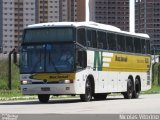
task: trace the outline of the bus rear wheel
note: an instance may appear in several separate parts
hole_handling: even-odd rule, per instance
[[[127,91],[123,93],[124,98],[127,99],[131,99],[133,94],[133,83],[130,78],[127,83]]]
[[[92,97],[93,90],[91,81],[87,79],[85,87],[85,94],[81,94],[80,97],[81,101],[86,102],[87,102],[91,101]]]
[[[131,96],[135,99],[139,98],[140,91],[141,85],[140,87],[140,83],[138,79],[136,79],[135,82],[135,90],[133,92],[133,96]]]
[[[44,103],[48,103],[50,95],[46,94],[39,94],[38,96],[39,102]]]

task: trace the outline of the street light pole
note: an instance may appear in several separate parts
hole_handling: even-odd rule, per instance
[[[13,49],[10,53],[9,51],[8,60],[8,89],[11,90],[12,88],[11,74],[11,56],[15,51],[15,49]]]
[[[89,4],[90,0],[85,0],[85,21],[88,22],[90,21],[90,11],[89,8],[90,10]]]
[[[129,3],[129,24],[130,32],[136,33],[135,32],[135,0],[130,0]]]

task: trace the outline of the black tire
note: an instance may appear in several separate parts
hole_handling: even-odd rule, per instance
[[[132,98],[136,99],[139,98],[140,90],[141,86],[139,80],[137,78],[135,81],[135,91],[134,89]]]
[[[94,94],[94,99],[97,100],[106,100],[107,94],[106,93],[102,93],[100,94]]]
[[[128,78],[127,85],[127,92],[124,92],[123,95],[125,99],[131,99],[133,94],[133,83],[130,78],[129,80]]]
[[[44,103],[48,103],[50,96],[51,95],[45,94],[39,94],[38,96],[39,102]]]
[[[93,93],[93,88],[92,84],[90,80],[88,80],[86,81],[85,90],[85,94],[81,94],[80,97],[81,101],[86,102],[87,102],[91,101]]]

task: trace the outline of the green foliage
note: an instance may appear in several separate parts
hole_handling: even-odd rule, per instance
[[[0,94],[1,92],[0,97],[17,97],[22,96],[21,92],[18,90],[10,90],[12,91],[8,90],[0,90]]]
[[[153,63],[152,70],[152,88],[149,90],[142,93],[148,94],[159,93],[160,93],[160,63],[156,63],[155,66]]]
[[[154,86],[156,85],[152,86],[153,87],[149,90],[141,93],[148,94],[160,94],[160,86]]]
[[[154,86],[158,86],[158,81],[160,84],[160,63],[156,63],[155,66],[153,63],[152,70],[152,85]]]
[[[8,88],[8,60],[6,59],[2,59],[4,60],[0,60],[0,90],[7,90]],[[11,77],[12,81],[12,89],[14,90],[18,90],[19,88],[19,69],[16,65],[12,64],[11,68],[12,68],[11,72],[12,70],[12,79]]]

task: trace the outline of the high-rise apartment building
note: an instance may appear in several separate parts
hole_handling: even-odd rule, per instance
[[[0,14],[1,12],[0,17],[0,44],[1,52],[6,53],[12,50],[19,45],[20,41],[21,41],[23,28],[30,24],[34,24],[35,22],[35,1],[33,0],[4,0],[0,1]]]
[[[3,22],[2,18],[3,10],[3,5],[1,1],[0,3],[0,54],[2,52],[3,44],[3,28],[2,30],[3,26]]]
[[[38,15],[37,13],[38,18],[38,22],[40,23],[45,22],[50,22],[67,21],[76,21],[77,19],[76,15],[77,9],[77,0],[37,0],[37,7]]]
[[[19,45],[22,37],[22,34],[23,30],[27,25],[36,23],[49,22],[68,21],[78,21],[77,16],[77,0],[1,0],[0,3],[0,52],[7,53],[12,50]]]
[[[82,9],[85,7],[83,6],[77,8],[77,0],[1,0],[0,3],[0,52],[7,53],[14,49],[16,47],[18,47],[22,38],[22,33],[24,28],[28,25],[37,23],[48,22],[68,21],[82,21],[81,18],[77,18],[77,9]]]
[[[48,0],[38,0],[36,4],[38,4],[37,13],[38,11],[38,19],[39,21],[38,22],[40,23],[49,21],[48,20],[48,3],[49,5]]]
[[[79,11],[78,8],[79,10],[78,6],[78,2],[79,0],[68,0],[68,21],[75,21],[79,20],[80,21],[80,19],[79,19],[77,14],[79,14],[77,12]],[[81,0],[82,1],[84,0]]]
[[[160,0],[136,0],[136,13],[135,11],[136,15],[136,32],[147,33],[151,38],[151,46],[152,52],[154,52],[158,54],[160,53]]]
[[[95,11],[95,15],[93,19],[95,21],[101,23],[113,25],[120,28],[121,29],[127,31],[129,31],[129,0],[94,0],[95,2],[94,1]]]
[[[48,2],[48,9],[47,7],[48,11],[48,14],[47,12],[48,16],[47,15],[48,18],[48,22],[53,22],[51,21],[58,22],[59,20],[59,0],[47,0]]]
[[[14,40],[13,42],[14,36],[14,27],[15,29],[14,22],[14,3],[10,1],[5,1],[0,3],[2,7],[2,9],[1,7],[2,13],[0,14],[1,18],[0,16],[2,23],[0,30],[1,28],[0,32],[1,30],[1,37],[0,35],[2,42],[2,50],[5,51],[6,51],[6,49],[10,50],[14,49],[12,48],[14,45]]]
[[[85,1],[87,0],[77,0],[77,21],[85,21],[85,12],[86,10],[85,5]]]

